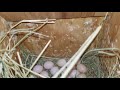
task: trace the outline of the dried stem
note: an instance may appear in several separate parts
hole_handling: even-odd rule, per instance
[[[21,66],[23,66],[21,58],[19,52],[17,52],[18,59]],[[23,68],[22,70],[25,76],[25,72]]]
[[[67,77],[67,76],[74,66],[78,61],[81,56],[83,55],[86,50],[96,37],[100,31],[102,27],[101,25],[99,26],[98,26],[96,30],[91,34],[85,42],[80,48],[78,51],[80,52],[77,54],[77,55],[72,61],[62,75],[61,78],[63,78]],[[71,59],[70,58],[70,60],[71,60]]]
[[[27,34],[15,45],[11,50],[15,49],[19,44],[31,35],[33,33],[29,33]],[[43,24],[39,27],[34,30],[34,32],[38,30],[44,26],[45,25],[47,24],[45,23]]]
[[[19,25],[19,24],[24,23],[38,23],[39,24],[47,22],[51,24],[56,22],[53,22],[57,19],[47,19],[47,18],[44,20],[23,20],[19,22],[10,28],[12,29]]]
[[[30,69],[31,70],[38,61],[39,59],[45,51],[51,42],[51,41],[50,39],[42,51],[38,56],[31,66]],[[27,74],[25,75],[26,77],[29,73],[28,71]]]
[[[9,60],[13,62],[13,64],[18,66],[32,73],[33,74],[42,78],[46,78],[46,77],[35,72],[30,70],[31,69],[28,69],[22,66],[13,60],[6,54],[6,55],[9,59]]]

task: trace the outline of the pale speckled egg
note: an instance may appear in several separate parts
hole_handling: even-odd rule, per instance
[[[57,61],[57,65],[60,67],[62,67],[66,64],[66,60],[65,59],[61,59]]]
[[[74,78],[80,73],[78,71],[74,69],[74,71],[73,69],[70,73],[70,77],[72,78]]]
[[[87,78],[85,74],[80,74],[75,77],[77,78]]]
[[[50,71],[51,74],[53,75],[60,70],[59,69],[56,65],[55,67],[52,67]]]
[[[41,65],[35,65],[33,69],[34,72],[38,73],[42,72],[43,68]]]
[[[50,69],[54,66],[54,63],[51,61],[46,61],[44,64],[44,68],[49,70]]]
[[[49,77],[49,75],[47,71],[42,71],[40,74],[46,77]]]
[[[86,73],[87,71],[87,69],[85,65],[83,64],[78,64],[77,66],[77,70],[81,73]]]

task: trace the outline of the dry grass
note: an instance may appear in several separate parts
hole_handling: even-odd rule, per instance
[[[49,40],[45,47],[38,57],[32,65],[31,68],[27,68],[26,66],[28,65],[23,65],[23,64],[22,60],[23,61],[19,53],[20,52],[16,52],[17,49],[15,48],[19,47],[22,42],[26,39],[33,34],[36,34],[42,37],[46,37],[48,36],[35,32],[37,31],[47,24],[49,23],[52,24],[50,23],[55,23],[55,19],[47,19],[43,20],[23,20],[12,26],[6,33],[2,38],[1,36],[0,42],[1,46],[2,44],[8,35],[9,35],[9,40],[8,40],[9,42],[4,49],[1,50],[0,55],[0,67],[1,71],[0,74],[1,78],[26,78],[29,73],[42,78],[48,78],[46,77],[41,75],[35,72],[34,72],[31,70],[33,66],[34,66],[45,51],[49,45],[51,41],[52,40]],[[25,30],[17,30],[13,28],[17,27],[19,24],[24,23],[28,23],[26,22],[37,23],[41,24],[40,26],[32,30],[27,29]],[[18,40],[13,40],[13,38],[16,34],[21,33],[19,32],[23,32],[26,33],[24,37],[21,40],[17,41]],[[18,57],[19,62],[16,62],[16,60],[13,60],[13,54],[17,54],[17,59]],[[12,43],[12,40],[15,41],[14,44],[10,44]]]
[[[116,78],[116,76],[119,77],[119,76],[116,72],[117,69],[118,71],[119,60],[120,60],[119,58],[120,50],[116,48],[104,48],[102,49],[95,49],[91,50],[84,54],[84,55],[81,59],[81,63],[85,64],[88,68],[88,70],[87,74],[88,78],[94,78],[92,77],[97,78]],[[112,62],[111,65],[107,63],[106,65],[105,62],[110,62],[108,63]]]

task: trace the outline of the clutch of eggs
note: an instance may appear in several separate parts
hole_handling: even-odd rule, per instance
[[[58,72],[59,71],[59,67],[62,67],[67,63],[65,59],[59,59],[56,64],[57,65],[56,67],[52,61],[47,61],[42,65],[44,66],[39,65],[35,65],[33,69],[34,72],[39,73],[44,76],[49,77],[49,71],[51,75],[55,75],[57,71]],[[85,72],[86,74],[87,70],[87,69],[85,65],[80,63],[78,63],[76,67],[73,68],[73,69],[69,74],[67,78],[86,78]]]

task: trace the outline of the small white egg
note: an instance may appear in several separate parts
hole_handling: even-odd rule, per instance
[[[87,70],[86,66],[82,64],[78,64],[77,66],[77,70],[81,73],[86,73],[87,71]]]
[[[46,77],[49,77],[49,75],[47,71],[42,71],[40,74]]]
[[[61,59],[57,61],[57,65],[60,67],[62,67],[66,64],[66,60],[65,59]]]
[[[75,77],[79,75],[80,73],[77,69],[76,74],[76,76]]]
[[[71,78],[75,78],[79,73],[78,71],[74,69],[74,70],[71,71],[70,76]]]
[[[75,77],[77,78],[86,78],[86,75],[84,74],[80,74]]]
[[[51,74],[53,75],[60,70],[59,69],[56,65],[55,67],[52,67],[50,71]]]
[[[38,73],[42,72],[43,68],[41,65],[38,65],[34,66],[33,71],[37,73]]]
[[[44,64],[44,68],[47,69],[51,69],[54,65],[54,63],[50,61],[46,61]]]

